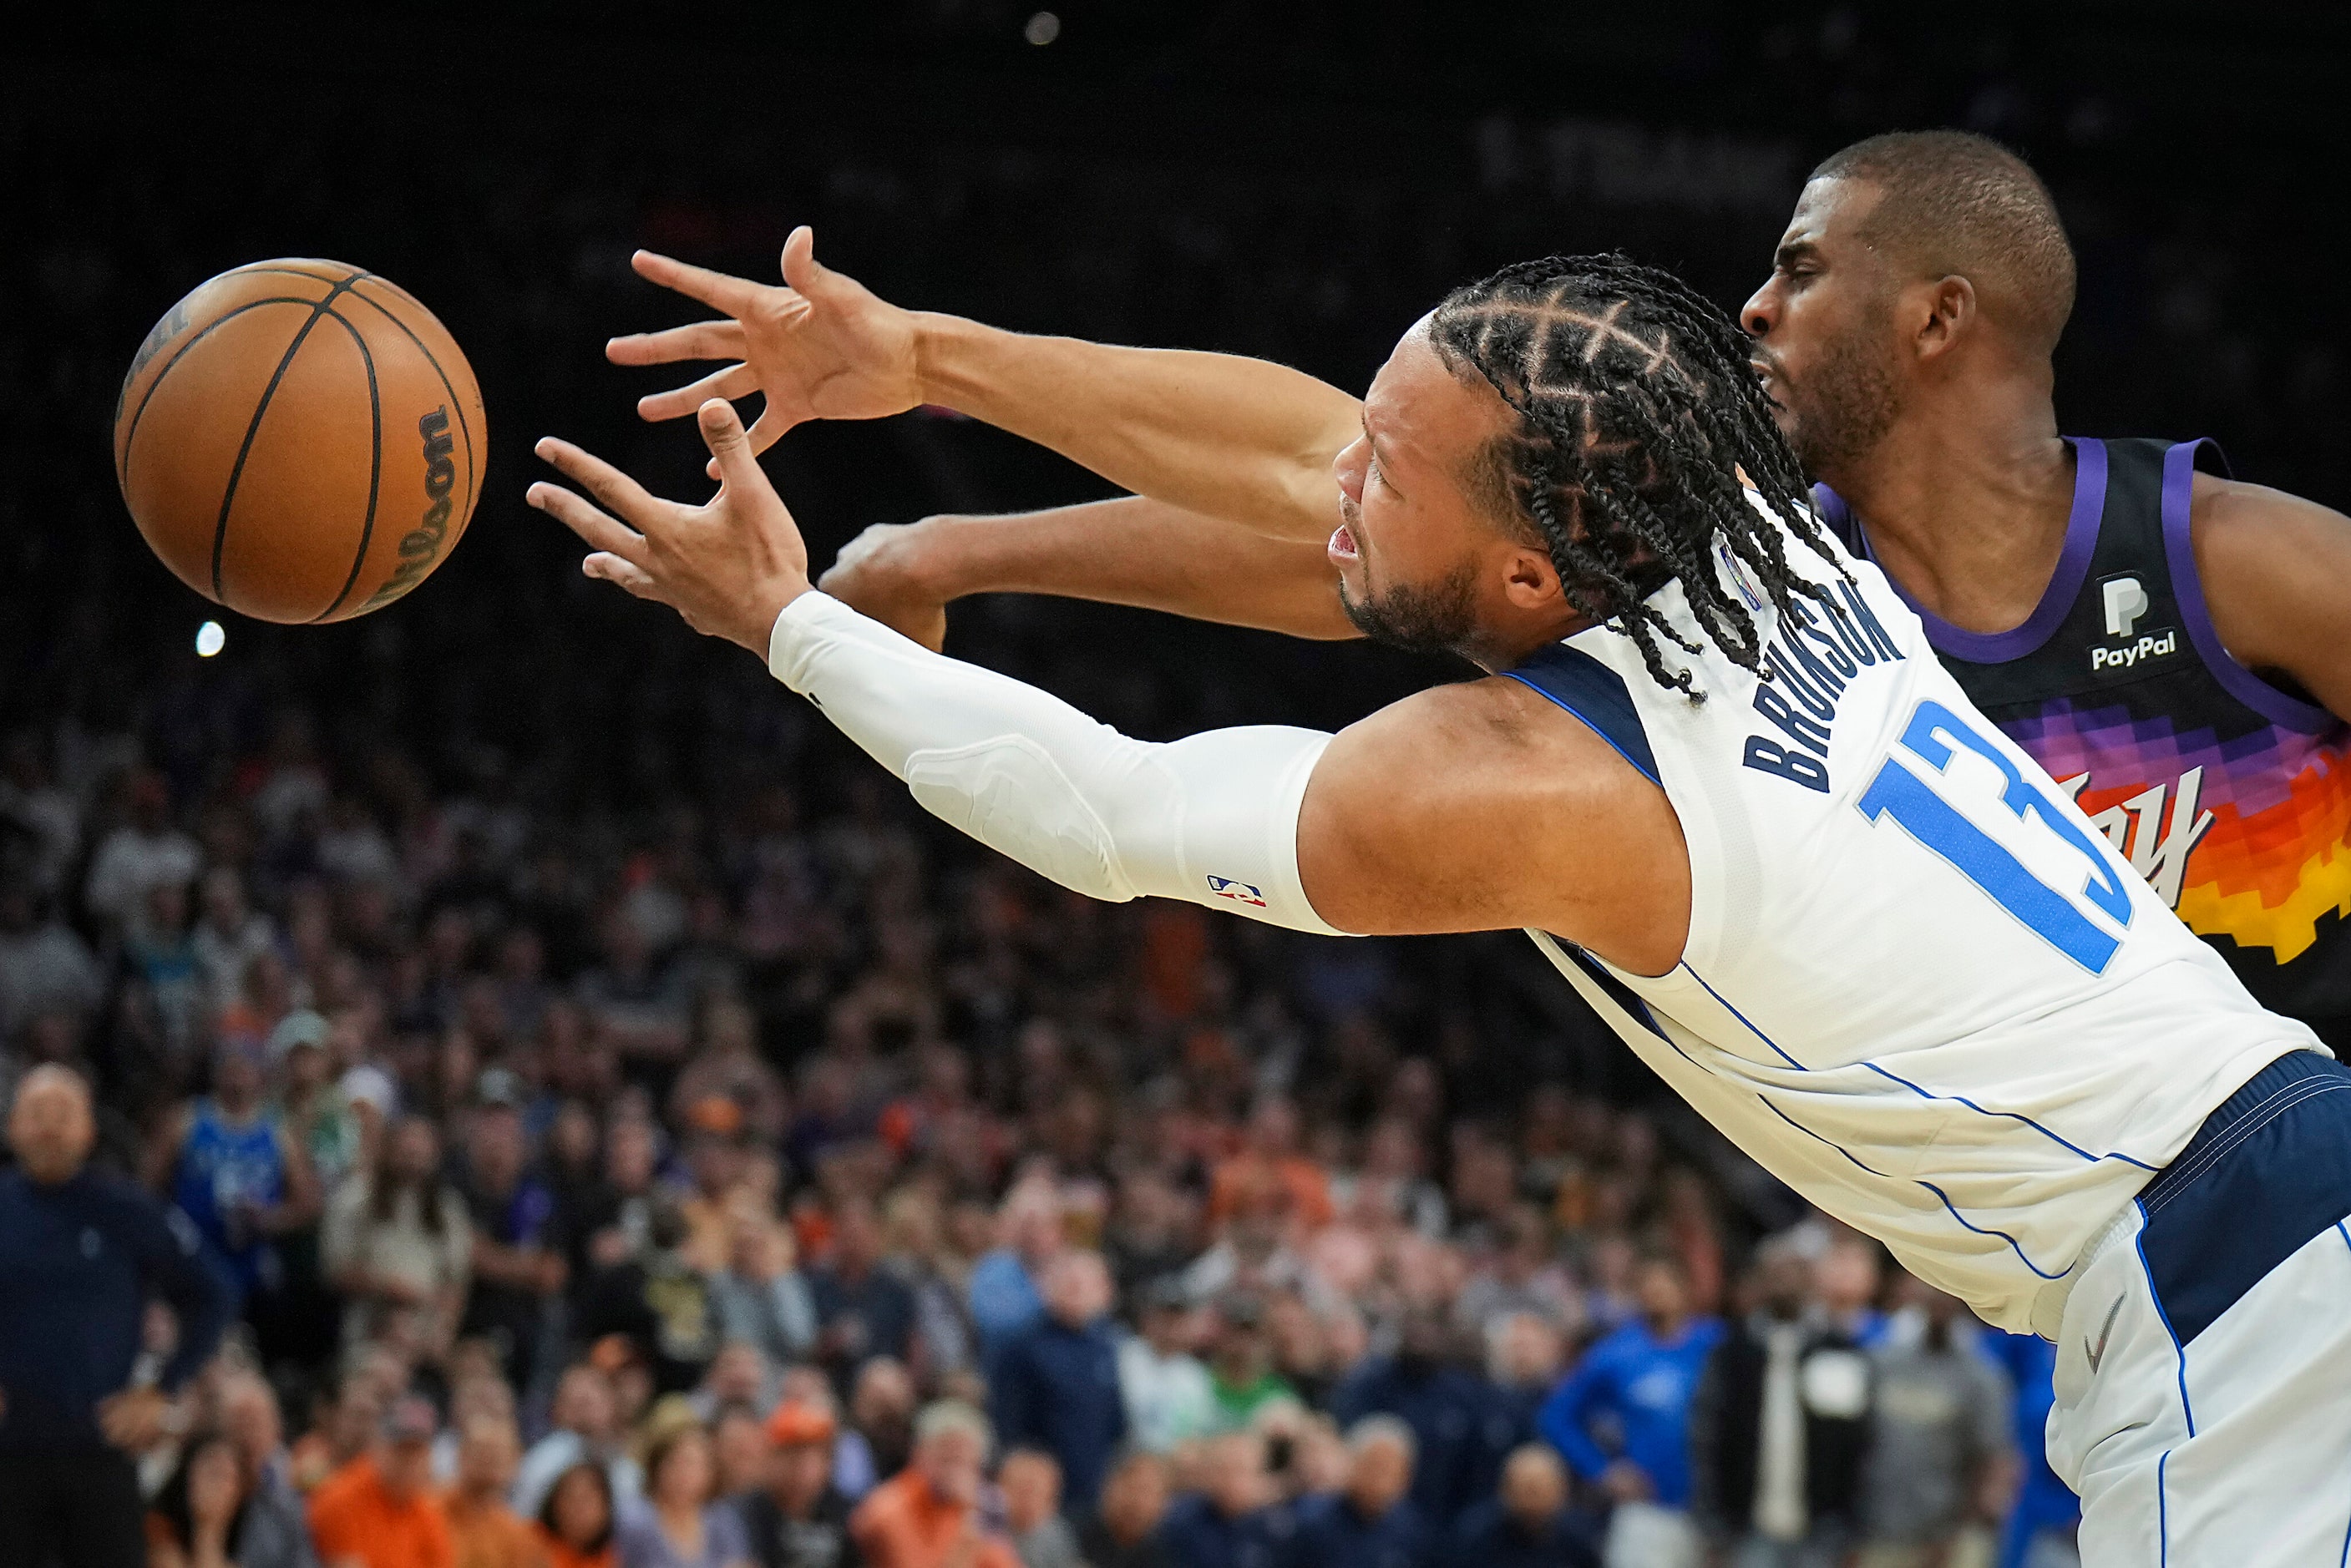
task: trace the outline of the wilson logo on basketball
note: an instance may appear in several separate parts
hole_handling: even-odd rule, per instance
[[[452,510],[451,494],[455,480],[449,412],[444,405],[422,417],[418,424],[426,467],[424,488],[430,502],[418,526],[402,537],[398,548],[401,560],[397,568],[368,601],[369,609],[402,595],[430,570],[443,547]]]

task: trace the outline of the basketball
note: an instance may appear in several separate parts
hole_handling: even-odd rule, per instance
[[[387,280],[343,263],[285,258],[242,266],[208,280],[178,302],[147,335],[122,383],[113,422],[113,455],[120,491],[147,543],[176,576],[210,600],[249,617],[277,623],[330,623],[380,608],[411,591],[444,560],[465,529],[481,491],[486,416],[473,372],[448,331],[418,300]]]

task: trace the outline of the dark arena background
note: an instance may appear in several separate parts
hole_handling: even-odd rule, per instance
[[[1497,1505],[1559,1521],[1541,1563],[1656,1563],[1608,1513],[1661,1412],[1635,1407],[1561,1440],[1538,1414],[1564,1381],[1614,1376],[1588,1352],[1677,1289],[1693,1313],[1735,1316],[1774,1257],[1801,1256],[1823,1313],[1925,1311],[1876,1246],[1825,1223],[1667,1094],[1518,935],[1326,942],[1157,902],[1089,906],[950,833],[744,654],[580,574],[578,542],[521,501],[539,435],[569,437],[673,496],[704,493],[696,439],[632,410],[669,379],[606,364],[603,339],[705,315],[631,274],[637,245],[767,282],[791,227],[885,299],[1024,330],[1270,357],[1359,391],[1405,327],[1450,287],[1524,256],[1611,248],[1674,269],[1732,310],[1761,280],[1806,171],[1844,143],[1883,130],[1963,126],[2022,151],[2051,186],[2080,257],[2079,301],[2056,360],[2067,432],[2217,437],[2239,477],[2351,504],[2351,328],[2338,302],[2346,12],[2328,4],[1970,5],[1215,4],[881,0],[818,7],[79,8],[68,34],[0,57],[0,1099],[39,1062],[77,1064],[99,1087],[99,1160],[172,1191],[174,1138],[235,1041],[266,1041],[264,1096],[299,1110],[319,1190],[281,1234],[189,1409],[245,1445],[240,1540],[421,1421],[438,1432],[434,1485],[471,1565],[541,1561],[482,1517],[525,1451],[513,1504],[532,1522],[568,1459],[619,1455],[622,1495],[696,1431],[715,1430],[715,1491],[764,1485],[765,1448],[830,1438],[844,1509],[969,1402],[998,1428],[967,1558],[883,1541],[869,1564],[1060,1563],[1278,1562],[1320,1492],[1376,1493],[1384,1412],[1417,1435],[1407,1489],[1432,1565]],[[151,323],[207,275],[288,254],[339,258],[392,277],[437,312],[473,362],[488,411],[486,487],[461,547],[407,599],[345,625],[284,628],[229,616],[179,585],[141,543],[109,466],[115,389]],[[1336,728],[1463,666],[1041,598],[999,596],[955,607],[948,651],[1036,682],[1135,736],[1276,721]],[[878,422],[804,424],[765,459],[820,565],[869,524],[1025,509],[1110,493],[1089,473],[987,427],[926,409]],[[373,1335],[348,1233],[393,1222],[336,1194],[369,1173],[390,1112],[472,1220],[477,1254],[439,1333]],[[1948,1480],[1971,1499],[1949,1563],[2064,1562],[2067,1500],[2038,1459],[2047,1374],[1983,1336],[1992,1419]],[[1071,1436],[1077,1362],[1011,1355],[1061,1251],[1099,1248],[1111,1265],[1124,1426]],[[145,1460],[154,1562],[197,1563],[193,1439],[166,1438]],[[443,1568],[426,1537],[383,1525],[353,1561]],[[1089,1494],[1058,1557],[1049,1486]],[[329,1086],[287,1079],[315,1026]],[[622,1568],[664,1559],[622,1530]]]

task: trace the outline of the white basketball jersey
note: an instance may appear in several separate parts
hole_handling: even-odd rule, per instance
[[[1712,648],[1676,582],[1650,600],[1702,655],[1664,647],[1668,668],[1687,667],[1704,701],[1657,685],[1625,634],[1595,627],[1547,649],[1510,673],[1581,717],[1667,791],[1686,836],[1693,880],[1690,935],[1681,963],[1654,979],[1626,973],[1541,933],[1530,934],[1651,1066],[1740,1147],[1819,1208],[1886,1241],[1904,1266],[2005,1329],[2033,1328],[2035,1300],[2231,1092],[2286,1051],[2322,1048],[2306,1026],[2261,1009],[2211,950],[2189,932],[2034,761],[1980,716],[1936,659],[1919,622],[1873,565],[1835,553],[1850,581],[1782,529],[1791,566],[1829,587],[1829,604],[1801,598],[1792,625],[1719,547],[1717,568],[1752,612],[1767,648],[1761,678]]]

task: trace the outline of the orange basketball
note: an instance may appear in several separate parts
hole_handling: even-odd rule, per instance
[[[112,448],[120,491],[145,539],[172,572],[204,597],[247,616],[279,623],[333,622],[379,608],[407,593],[435,567],[464,531],[481,489],[486,418],[473,371],[445,328],[421,303],[389,281],[339,262],[285,258],[240,267],[206,281],[174,306],[148,335],[125,378],[115,414]]]

